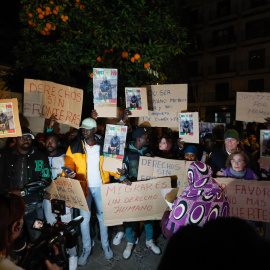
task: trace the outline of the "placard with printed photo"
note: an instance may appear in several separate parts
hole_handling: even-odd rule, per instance
[[[116,69],[110,69],[94,68],[93,71],[93,87],[94,103],[109,103],[116,104],[117,102],[117,86],[118,70]]]
[[[103,152],[104,156],[118,159],[123,160],[126,140],[127,130],[127,126],[115,125],[113,125],[107,124],[106,127],[104,145]]]
[[[262,130],[260,131],[261,135],[261,138],[260,143],[261,141],[260,153],[262,161],[267,165],[270,165],[270,130]]]
[[[183,141],[191,143],[199,143],[199,124],[198,117],[199,119],[198,112],[191,112],[189,113],[179,113],[178,117],[179,121],[179,138],[180,136],[183,140]]]
[[[141,89],[139,88],[125,88],[126,102],[126,108],[128,108],[130,110],[142,110],[142,104]]]
[[[18,102],[17,99],[4,99],[0,100],[0,136],[1,138],[8,137],[17,137],[22,135],[21,128],[19,120],[18,106]]]
[[[193,122],[194,122],[193,115],[192,113],[180,113],[179,116],[179,120],[180,126],[179,130],[180,136],[185,135],[193,136],[194,131]]]

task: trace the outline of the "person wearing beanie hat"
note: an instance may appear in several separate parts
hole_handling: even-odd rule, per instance
[[[224,146],[215,148],[210,158],[209,163],[213,170],[215,177],[217,172],[221,169],[227,167],[225,166],[228,156],[237,151],[243,150],[239,144],[240,143],[240,139],[239,135],[237,131],[233,129],[230,129],[225,132],[224,137]],[[252,170],[257,174],[259,169],[255,162],[254,158],[250,153],[245,151],[245,152],[248,156],[250,160],[250,165]]]
[[[104,221],[101,194],[101,185],[106,184],[110,182],[110,175],[119,178],[120,174],[124,174],[124,170],[118,169],[119,174],[102,170],[103,162],[103,142],[100,136],[96,134],[97,130],[97,124],[95,120],[91,118],[87,118],[82,121],[80,128],[82,132],[82,139],[76,141],[68,147],[68,149],[66,153],[65,166],[70,168],[73,172],[69,173],[65,172],[65,176],[71,178],[75,178],[79,180],[86,198],[86,200],[89,210],[89,212],[80,209],[80,214],[84,219],[80,225],[82,237],[83,251],[78,261],[78,265],[85,265],[90,254],[92,246],[91,243],[90,229],[89,224],[91,216],[91,204],[93,199],[96,207],[96,213],[99,223],[101,242],[105,257],[108,260],[113,258],[113,253],[110,247],[108,237],[108,227],[104,225]]]
[[[184,152],[184,156],[185,160],[190,161],[196,161],[197,159],[198,152],[196,147],[192,145],[188,145],[185,149]]]
[[[133,131],[132,135],[133,141],[130,142],[128,146],[127,151],[125,155],[124,162],[127,169],[127,174],[121,177],[120,181],[125,184],[130,185],[137,180],[139,165],[140,156],[154,156],[148,149],[148,136],[147,131],[144,127],[139,127]],[[124,259],[129,259],[132,254],[133,248],[136,241],[134,238],[134,228],[138,227],[139,223],[133,222],[127,222],[126,224],[125,233],[127,241],[127,244],[123,254]],[[149,220],[144,222],[144,224],[146,235],[146,247],[151,250],[154,254],[159,255],[161,252],[159,247],[154,244],[153,237],[153,224],[151,220]]]

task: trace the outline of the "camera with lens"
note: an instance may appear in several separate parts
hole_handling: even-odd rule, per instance
[[[61,220],[61,215],[66,215],[65,201],[55,199],[51,201],[52,207],[52,213],[56,213],[56,222],[52,225],[48,224],[45,220],[36,219],[33,224],[32,228],[41,232],[41,235],[35,240],[27,245],[20,244],[25,248],[21,248],[17,255],[19,255],[19,260],[17,264],[23,268],[29,270],[35,269],[36,270],[43,269],[47,269],[44,264],[44,260],[47,259],[51,262],[63,267],[63,269],[68,269],[68,260],[67,249],[71,248],[77,245],[78,241],[78,235],[75,229],[83,220],[83,217],[79,216],[74,219],[68,223],[63,223]],[[59,255],[55,255],[55,249],[55,245],[59,251]]]

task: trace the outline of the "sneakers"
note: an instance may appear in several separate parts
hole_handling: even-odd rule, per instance
[[[78,265],[81,265],[82,266],[86,265],[88,257],[89,257],[90,253],[91,250],[88,250],[84,248],[83,251],[83,252],[80,257],[78,261]]]
[[[108,260],[113,258],[113,253],[110,247],[108,246],[104,248],[103,249],[105,256],[105,258]]]
[[[121,243],[121,239],[125,236],[124,232],[119,231],[115,236],[113,240],[113,245],[119,245]]]
[[[123,258],[127,260],[128,259],[130,258],[132,252],[133,246],[133,244],[128,242],[126,247],[123,253]]]
[[[78,261],[78,257],[76,256],[70,256],[69,259],[69,270],[76,270],[77,268]]]
[[[148,241],[146,239],[146,247],[151,250],[154,254],[159,255],[161,252],[160,248],[154,244],[156,243],[153,242],[153,239],[152,239]]]
[[[139,237],[137,237],[135,241],[135,245],[137,245],[139,242]]]

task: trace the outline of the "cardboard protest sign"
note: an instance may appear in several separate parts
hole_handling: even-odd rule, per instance
[[[20,113],[22,113],[23,103],[23,95],[20,93],[13,92],[9,91],[0,90],[0,99],[10,99],[17,98],[18,102],[18,108]]]
[[[117,108],[116,104],[97,103],[94,103],[94,109],[97,111],[98,117],[105,117],[107,118],[112,117],[116,117],[117,115]]]
[[[124,157],[124,153],[126,140],[127,130],[127,126],[115,125],[106,124],[106,128],[105,137],[103,151],[104,160],[103,163],[103,170],[105,171],[116,172],[118,168],[122,169],[122,162]]]
[[[172,188],[162,189],[161,192],[162,196],[167,204],[170,208],[172,211],[172,207],[173,203],[178,196],[179,187],[177,188]]]
[[[24,116],[37,117],[41,116],[45,118],[50,118],[52,114],[56,114],[58,119],[59,123],[67,124],[73,127],[78,128],[81,120],[81,115],[83,96],[83,90],[62,85],[47,81],[34,80],[30,79],[25,79],[24,84]]]
[[[270,117],[270,93],[264,92],[237,92],[236,107],[236,120],[240,121],[257,122],[263,123],[265,122],[265,118]]]
[[[230,216],[240,217],[241,219],[257,221],[270,222],[270,211],[269,207],[270,203],[270,181],[245,180],[232,178],[216,178],[216,180],[224,189],[226,193],[226,196],[230,205]]]
[[[45,118],[39,117],[26,117],[27,121],[28,119],[29,126],[28,126],[30,130],[34,133],[43,133],[44,131]]]
[[[126,104],[126,108],[127,108],[131,111],[131,115],[128,116],[130,117],[135,117],[148,116],[147,99],[147,93],[146,88],[125,88]]]
[[[170,85],[151,85],[151,89],[149,90],[147,95],[150,101],[149,95],[153,96],[152,97],[153,105],[153,111],[148,111],[148,116],[140,117],[139,124],[146,122],[150,123],[152,127],[169,127],[178,129],[179,125],[178,124],[178,114],[182,111],[187,110],[187,84],[172,84]]]
[[[179,137],[184,139],[183,140],[183,141],[191,143],[199,143],[199,129],[198,112],[192,112],[188,113],[179,113]]]
[[[137,180],[148,180],[154,178],[153,175],[154,164],[153,166],[154,157],[140,156],[139,162],[139,166],[138,171]]]
[[[161,178],[152,180],[137,182],[133,182],[131,186],[120,183],[102,185],[101,188],[102,204],[103,208],[104,222],[105,226],[110,226],[122,224],[123,222],[130,221],[151,220],[155,219],[160,221],[167,206],[161,194],[161,189],[171,188],[171,179],[169,178]]]
[[[176,176],[177,178],[177,187],[179,187],[179,192],[181,193],[185,188],[189,186],[187,178],[187,172],[186,161],[182,160],[177,160],[160,158],[156,157],[143,157],[141,156],[139,161],[138,180],[145,180],[151,178],[170,176]]]
[[[266,165],[270,165],[270,130],[261,130],[260,133],[260,158]]]
[[[17,137],[22,136],[22,133],[19,118],[18,105],[18,101],[15,97],[14,99],[1,99],[0,102],[0,138],[13,137]]]
[[[78,180],[67,178],[62,177],[58,177],[56,180],[52,181],[51,185],[50,186],[46,188],[47,192],[51,194],[52,195],[52,199],[56,199],[63,200],[70,206],[76,208],[89,212],[88,206],[80,183]]]

